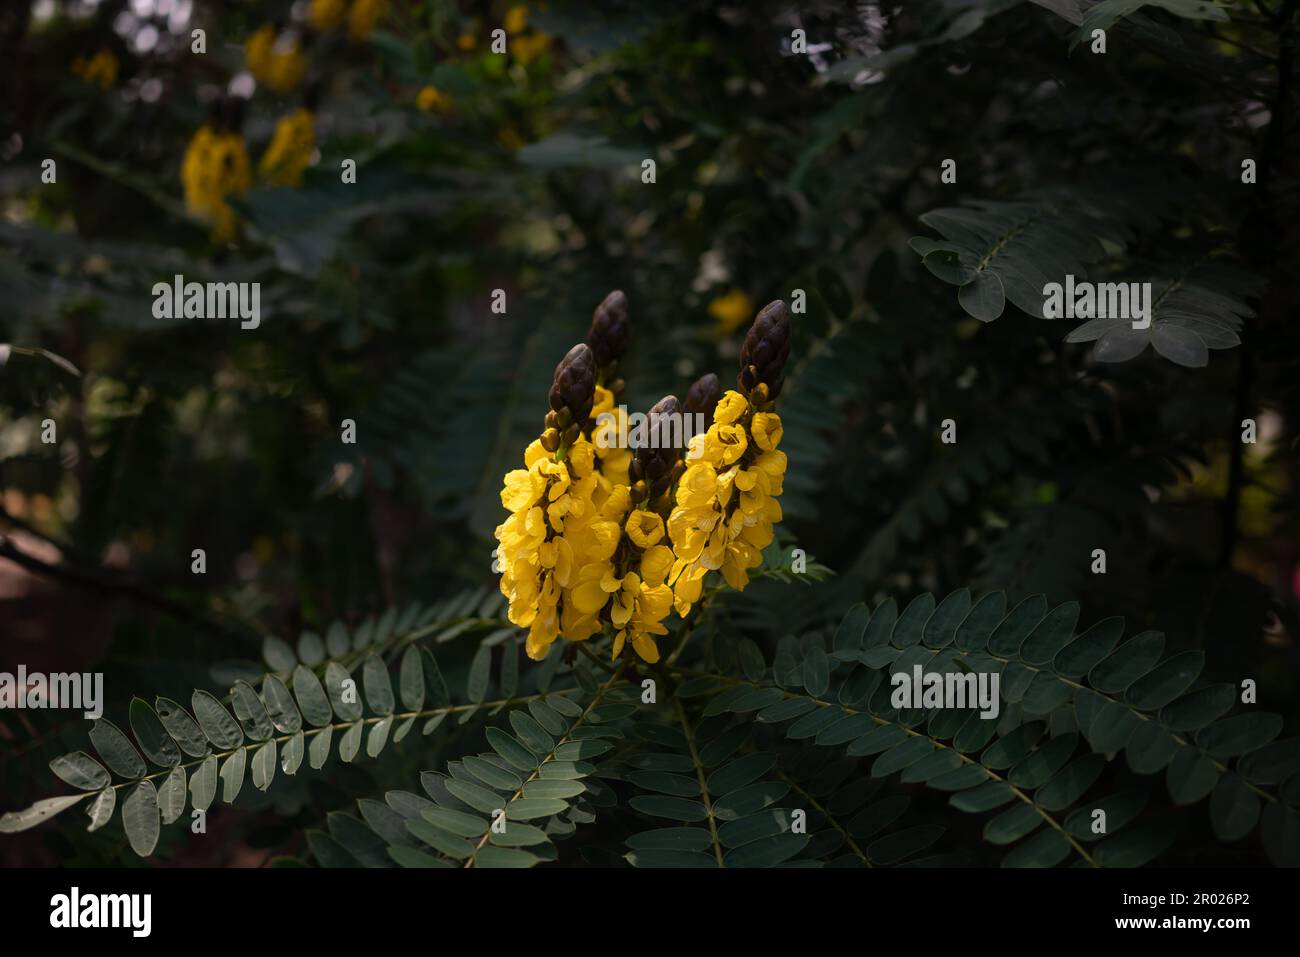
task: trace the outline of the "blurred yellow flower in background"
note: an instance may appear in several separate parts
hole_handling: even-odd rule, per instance
[[[432,86],[425,86],[419,93],[417,97],[417,107],[424,112],[436,111],[442,113],[448,113],[452,107],[452,97]]]
[[[277,123],[273,137],[259,164],[259,174],[273,185],[295,187],[301,185],[302,174],[309,163],[315,148],[314,118],[312,112],[304,108],[280,119]]]
[[[752,318],[754,309],[752,300],[744,291],[737,288],[713,299],[708,306],[708,314],[716,320],[716,332],[721,336],[729,335]]]
[[[119,71],[119,61],[113,53],[106,49],[101,49],[88,59],[80,56],[73,60],[70,68],[72,73],[87,82],[106,90],[115,85]]]

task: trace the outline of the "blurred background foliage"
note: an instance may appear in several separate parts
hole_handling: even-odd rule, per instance
[[[805,291],[781,413],[786,424],[785,546],[803,548],[838,574],[807,589],[766,581],[727,601],[733,627],[763,642],[833,624],[852,602],[969,586],[1083,601],[1085,623],[1116,613],[1209,655],[1209,678],[1259,681],[1260,701],[1295,725],[1300,544],[1297,519],[1300,336],[1297,332],[1296,3],[1157,4],[1121,21],[1085,0],[638,2],[205,2],[201,0],[40,0],[1,11],[0,204],[0,507],[0,666],[107,672],[110,714],[139,692],[186,696],[248,670],[266,634],[287,636],[494,584],[491,560],[500,479],[540,427],[551,371],[611,288],[627,292],[634,321],[625,402],[638,411],[710,370],[730,381],[744,328],[763,303]],[[996,261],[1009,294],[1040,258],[1069,265],[1077,234],[1091,244],[1075,275],[1200,283],[1184,325],[1209,330],[1196,305],[1230,314],[1204,366],[1150,350],[1124,362],[1099,361],[1089,346],[1065,342],[1070,320],[1045,321],[1013,307],[976,318],[908,240],[954,238],[924,214],[975,200],[1031,204],[1044,231]],[[257,864],[342,801],[430,762],[396,747],[378,763],[278,785],[219,818],[232,837],[177,854],[192,863]],[[181,165],[197,130],[234,99],[252,170],[249,190],[229,197],[237,228],[221,240],[186,204]],[[83,722],[55,714],[6,712],[0,720],[4,806],[26,804],[48,784],[43,763],[75,741]],[[151,288],[178,273],[188,280],[260,282],[262,322],[154,319]],[[86,836],[75,822],[3,844],[7,863],[133,861],[118,830]],[[308,108],[315,131],[299,186],[273,186],[258,168],[282,117]],[[249,39],[269,24],[291,82],[250,74]],[[1091,52],[1088,28],[1108,28],[1107,53]],[[439,652],[466,669],[474,644]],[[206,550],[207,574],[190,574],[193,548]],[[1241,442],[1243,418],[1257,421],[1258,442]],[[343,420],[356,421],[356,445],[340,442]],[[1244,158],[1257,161],[1258,181],[1242,184]],[[939,441],[944,419],[956,423],[957,444]],[[1106,574],[1092,573],[1094,548],[1106,549]],[[956,183],[940,181],[943,160],[956,160]],[[498,27],[510,52],[492,52]]]

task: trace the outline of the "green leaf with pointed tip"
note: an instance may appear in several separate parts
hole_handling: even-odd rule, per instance
[[[587,792],[587,786],[580,781],[560,780],[543,780],[539,779],[528,782],[523,785],[523,798],[532,798],[557,799],[563,800],[575,798]],[[696,790],[698,794],[698,785]]]
[[[1132,822],[1144,809],[1147,803],[1147,794],[1143,791],[1128,791],[1098,799],[1091,798],[1069,815],[1065,822],[1065,829],[1070,835],[1083,841],[1095,841],[1105,837],[1106,833],[1094,833],[1093,828],[1101,819],[1094,820],[1094,812],[1101,809],[1105,814],[1105,825],[1107,833],[1115,834]]]
[[[364,724],[363,720],[357,720],[350,724],[340,740],[339,751],[339,758],[346,763],[351,763],[359,752],[361,747]]]
[[[426,686],[431,696],[430,703],[432,707],[439,708],[449,706],[451,702],[451,696],[435,657],[429,649],[421,646],[420,650],[424,676]]]
[[[527,821],[562,813],[569,808],[565,800],[549,798],[521,798],[511,802],[505,806],[507,819],[514,821]]]
[[[987,649],[990,654],[1002,657],[1015,657],[1031,632],[1047,616],[1048,606],[1045,596],[1034,595],[1018,603],[997,626],[992,633],[987,644]]]
[[[451,778],[446,781],[447,790],[458,799],[476,810],[489,815],[502,808],[506,802],[506,797],[493,790],[467,781]]]
[[[774,804],[784,798],[790,789],[788,784],[780,781],[760,781],[733,791],[717,799],[713,804],[715,817],[719,820],[736,820],[746,817]]]
[[[334,661],[327,663],[324,685],[334,713],[343,722],[354,722],[362,716],[362,708],[359,691],[354,680],[344,667]]]
[[[1237,775],[1229,773],[1220,778],[1211,795],[1210,816],[1216,835],[1223,841],[1235,841],[1249,834],[1255,827],[1260,817],[1261,799]]]
[[[206,691],[196,690],[192,697],[192,705],[195,717],[204,733],[213,746],[222,751],[233,749],[243,743],[245,737],[238,724],[222,704],[213,696]]]
[[[294,670],[292,679],[294,695],[303,716],[309,724],[315,727],[322,727],[333,722],[333,711],[325,691],[316,675],[306,667],[300,665]]]
[[[949,800],[950,805],[959,810],[970,813],[981,813],[1003,805],[1015,797],[1015,792],[1003,781],[989,781],[981,785],[953,795]]]
[[[1085,735],[1095,751],[1101,753],[1109,753],[1123,750],[1142,721],[1130,707],[1115,701],[1106,700],[1094,714]]]
[[[269,717],[275,729],[283,734],[292,734],[302,729],[302,718],[290,692],[283,682],[276,675],[266,675],[262,685],[262,696]]]
[[[923,642],[928,648],[937,649],[946,647],[954,641],[958,627],[967,616],[972,608],[972,597],[969,589],[961,589],[951,593],[942,600],[926,622],[923,631]]]
[[[1056,829],[1045,829],[1019,845],[1004,857],[1002,863],[1002,867],[1031,868],[1043,868],[1052,867],[1064,860],[1070,853],[1069,841]]]
[[[206,811],[211,805],[216,796],[218,777],[218,758],[213,754],[208,754],[191,776],[189,784],[192,807],[198,810]]]
[[[378,715],[391,714],[394,709],[395,701],[391,680],[386,667],[379,657],[372,654],[366,658],[362,671],[365,698],[372,712]]]
[[[130,793],[123,804],[122,817],[125,832],[132,849],[138,856],[145,857],[152,853],[159,837],[160,823],[157,791],[152,781],[141,781]]]
[[[1013,806],[990,820],[985,826],[983,834],[985,841],[999,845],[1014,843],[1034,831],[1042,824],[1044,819],[1035,807],[1021,803]]]
[[[1175,655],[1163,662],[1152,671],[1129,686],[1125,694],[1125,700],[1134,707],[1146,711],[1152,711],[1163,707],[1176,699],[1194,684],[1204,667],[1205,653],[1194,649]]]
[[[390,845],[387,850],[391,858],[400,866],[404,868],[447,868],[452,866],[449,862],[435,857],[417,849],[399,845]]]
[[[308,749],[309,766],[314,770],[320,770],[328,760],[333,732],[333,726],[325,726],[315,735]]]
[[[244,779],[247,761],[247,749],[242,747],[233,751],[221,767],[219,774],[223,784],[222,799],[225,803],[233,803],[241,789]]]
[[[509,720],[511,725],[521,742],[533,752],[540,754],[547,754],[555,748],[555,741],[537,721],[527,712],[520,710],[510,711]]]
[[[194,757],[203,757],[211,751],[208,739],[198,724],[182,706],[169,698],[158,697],[155,702],[155,710],[167,732],[178,744],[185,754]]]
[[[766,753],[753,753],[736,759],[716,770],[709,776],[706,783],[711,795],[725,795],[757,780],[774,768],[777,760],[776,754]]]
[[[773,867],[795,856],[805,849],[811,839],[810,835],[787,832],[758,839],[731,850],[724,857],[724,864],[730,868],[745,867],[763,868]]]
[[[880,604],[872,613],[863,635],[862,648],[868,649],[883,645],[888,644],[898,619],[898,611],[896,601],[890,597]]]
[[[875,840],[865,850],[869,859],[878,864],[887,865],[898,863],[927,848],[940,838],[946,829],[941,826],[935,825],[920,825],[891,833]]]
[[[309,668],[313,668],[322,663],[326,657],[326,649],[324,643],[318,634],[308,629],[300,633],[297,643],[297,656],[300,661]]]
[[[1078,602],[1067,602],[1051,610],[1034,628],[1022,644],[1019,651],[1020,657],[1026,662],[1036,665],[1046,665],[1054,660],[1058,653],[1070,642],[1079,618],[1080,607]]]
[[[1099,754],[1087,754],[1073,761],[1055,774],[1049,782],[1038,789],[1034,796],[1035,803],[1047,811],[1057,811],[1064,810],[1081,798],[1101,774],[1106,764],[1105,758]]]
[[[365,823],[389,845],[414,846],[415,842],[405,826],[406,819],[383,803],[372,799],[360,799],[358,803],[358,808]]]
[[[1236,689],[1234,685],[1225,683],[1203,688],[1185,695],[1162,708],[1159,716],[1160,722],[1174,732],[1185,732],[1197,730],[1208,725],[1230,711],[1236,701]]]
[[[1016,764],[1007,775],[1008,782],[1014,786],[1024,788],[1037,788],[1048,782],[1051,778],[1069,759],[1077,744],[1078,734],[1068,733],[1052,739]]]
[[[1164,769],[1180,746],[1177,740],[1163,727],[1152,721],[1140,721],[1131,735],[1126,750],[1126,758],[1131,769],[1138,774],[1153,774]]]
[[[298,730],[285,744],[281,753],[281,769],[284,774],[291,776],[295,774],[301,765],[305,750],[304,731]]]
[[[401,660],[399,675],[399,693],[404,707],[409,711],[419,711],[423,706],[425,695],[425,682],[422,663],[418,647],[413,644],[407,647]]]
[[[709,816],[703,804],[696,800],[660,795],[636,795],[629,800],[629,805],[635,810],[648,815],[684,822],[705,821]]]
[[[271,737],[275,730],[265,705],[256,691],[246,682],[241,680],[236,682],[231,691],[232,697],[232,706],[235,716],[247,736],[254,741],[261,741]]]
[[[40,800],[22,811],[8,812],[0,816],[0,833],[15,833],[27,830],[38,825],[90,796],[90,791],[79,794],[54,797]]]
[[[986,646],[993,631],[1005,615],[1006,597],[1004,592],[991,592],[977,601],[957,629],[954,641],[957,647],[965,651],[982,651]]]
[[[529,868],[540,862],[540,858],[533,854],[518,849],[488,845],[479,850],[474,859],[474,867],[495,869],[502,868]]]
[[[431,807],[423,810],[420,816],[430,823],[457,836],[473,839],[481,838],[488,829],[488,822],[473,814],[441,807]]]
[[[523,784],[522,778],[516,773],[483,758],[471,755],[462,759],[462,763],[466,771],[488,786],[499,790],[510,791],[518,790]]]
[[[895,648],[906,649],[917,645],[921,642],[925,626],[935,609],[935,600],[930,593],[922,593],[910,602],[899,617],[892,631],[890,642]]]
[[[85,752],[77,751],[55,758],[48,763],[52,772],[67,784],[80,790],[95,791],[107,787],[111,782],[111,777],[106,769]]]
[[[926,737],[911,737],[878,757],[873,764],[871,770],[872,777],[885,777],[891,774],[905,769],[923,758],[934,750],[933,744]]]
[[[569,724],[559,712],[540,700],[535,700],[528,703],[528,710],[538,722],[549,734],[558,736],[562,735],[568,730]]]
[[[106,719],[100,718],[95,721],[89,734],[90,741],[100,756],[112,771],[125,778],[133,779],[142,777],[146,772],[146,765],[129,738],[115,725]]]
[[[1269,743],[1282,731],[1283,721],[1279,715],[1263,712],[1248,712],[1219,720],[1198,732],[1196,736],[1197,743],[1213,757],[1222,758],[1245,754]]]
[[[1268,744],[1250,752],[1238,761],[1237,770],[1244,778],[1258,785],[1269,785],[1281,783],[1300,769],[1300,738],[1290,738]]]
[[[803,664],[803,681],[806,689],[813,697],[821,697],[827,691],[829,684],[829,662],[825,653],[820,647],[814,646],[805,656]]]
[[[1166,779],[1170,796],[1176,804],[1188,804],[1198,802],[1209,794],[1217,783],[1218,772],[1213,762],[1206,755],[1194,748],[1181,748],[1168,766]]]
[[[1133,637],[1092,668],[1088,675],[1088,682],[1095,690],[1104,694],[1115,694],[1126,690],[1129,686],[1152,670],[1159,660],[1165,645],[1165,636],[1160,632],[1147,631]]]
[[[285,640],[269,635],[264,638],[262,646],[262,655],[272,672],[290,672],[297,663],[297,655]]]
[[[1123,633],[1125,619],[1118,617],[1111,617],[1096,623],[1060,650],[1052,661],[1053,668],[1058,674],[1073,679],[1080,679],[1111,653]]]
[[[1274,802],[1266,806],[1262,815],[1261,838],[1268,856],[1275,866],[1292,868],[1300,866],[1300,818],[1293,809],[1288,808],[1280,802]]]
[[[791,812],[784,809],[770,808],[738,821],[723,823],[718,830],[718,837],[721,844],[728,848],[740,847],[759,839],[791,831]]]
[[[508,822],[504,831],[490,831],[489,839],[491,844],[502,847],[530,847],[549,842],[547,834],[540,828],[530,825],[517,822]]]
[[[480,645],[471,662],[467,682],[466,691],[468,699],[475,703],[481,703],[485,699],[489,682],[491,659],[491,647],[486,645]]]
[[[251,764],[251,773],[253,784],[258,790],[265,791],[273,781],[276,767],[277,747],[275,740],[269,740],[254,752]]]
[[[367,755],[372,758],[378,757],[387,743],[388,736],[393,723],[394,718],[390,715],[374,723],[367,738],[366,747]]]
[[[462,837],[456,837],[453,833],[449,833],[421,818],[412,818],[406,821],[406,829],[439,853],[463,862],[465,858],[473,856],[475,846]]]
[[[116,804],[116,789],[112,787],[106,787],[98,793],[88,809],[89,822],[87,830],[92,832],[104,826],[112,817]]]
[[[495,727],[489,727],[486,732],[488,743],[495,751],[513,767],[522,771],[531,771],[537,768],[540,759],[534,753],[512,736]],[[564,760],[577,760],[577,758],[565,757]],[[600,742],[579,742],[595,744]]]
[[[186,770],[178,766],[171,770],[157,793],[157,802],[162,824],[169,824],[178,819],[185,810],[187,787]]]
[[[1126,829],[1100,843],[1093,853],[1096,862],[1103,867],[1141,867],[1155,859],[1172,845],[1176,837],[1176,830],[1171,821],[1165,818]]]
[[[681,797],[699,797],[701,787],[695,778],[687,775],[654,770],[640,770],[627,773],[627,781],[641,789]]]

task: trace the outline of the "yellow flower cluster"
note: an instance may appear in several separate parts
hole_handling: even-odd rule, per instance
[[[528,629],[526,649],[531,659],[542,660],[557,637],[580,642],[600,633],[609,634],[615,658],[627,644],[647,663],[660,660],[656,637],[669,633],[664,621],[675,608],[684,617],[700,599],[706,574],[717,569],[730,587],[743,591],[782,514],[779,502],[786,466],[780,418],[771,409],[781,385],[788,347],[788,314],[783,303],[772,303],[761,312],[742,352],[741,389],[718,398],[717,378],[710,375],[693,385],[683,408],[669,395],[650,414],[704,409],[713,419],[706,433],[692,437],[686,450],[647,447],[634,452],[611,445],[600,434],[600,415],[626,416],[615,403],[623,382],[615,374],[627,337],[626,299],[615,291],[597,309],[586,345],[574,347],[556,370],[546,431],[524,453],[524,468],[506,474],[500,500],[510,515],[497,529],[502,592],[509,600],[509,620]]]
[[[353,0],[348,15],[348,28],[349,38],[354,42],[362,42],[368,39],[375,26],[387,10],[387,0]]]
[[[119,60],[109,49],[101,49],[88,59],[80,56],[73,60],[70,68],[72,73],[87,82],[106,90],[115,85],[119,71]]]
[[[432,86],[425,86],[419,92],[416,103],[418,108],[424,112],[436,111],[440,113],[450,112],[452,105],[452,97]]]
[[[273,25],[267,23],[255,31],[246,42],[245,55],[248,68],[258,82],[277,93],[288,93],[300,83],[306,71],[306,59],[302,51],[300,38],[291,32],[279,33]]]
[[[781,520],[780,496],[786,467],[786,455],[777,448],[783,433],[780,417],[774,412],[757,411],[749,399],[735,391],[728,391],[720,400],[707,433],[691,438],[686,458],[688,465],[677,486],[675,505],[667,523],[675,558],[671,574],[675,607],[684,617],[701,597],[703,581],[709,571],[720,570],[728,586],[742,591],[748,583],[748,572],[762,563],[761,551],[773,540],[773,525]]]
[[[259,163],[259,174],[273,185],[296,187],[301,185],[302,175],[310,161],[315,148],[314,118],[312,112],[302,107],[278,121],[272,139]]]
[[[592,445],[579,437],[562,459],[535,439],[524,453],[525,468],[506,474],[500,501],[511,514],[496,530],[502,571],[501,590],[509,600],[509,619],[515,624],[529,629],[526,646],[528,656],[540,661],[562,629],[571,640],[582,640],[600,629],[591,618],[579,613],[571,600],[579,568],[611,556],[618,543],[618,526],[598,513],[591,498],[596,485]]]
[[[510,8],[504,18],[503,27],[509,37],[509,50],[517,61],[526,66],[548,49],[552,39],[550,35],[536,30],[529,31],[527,25],[527,9],[525,5],[520,4]]]
[[[196,132],[187,149],[182,162],[181,173],[187,210],[193,215],[210,224],[212,237],[216,242],[226,242],[234,238],[237,226],[236,214],[227,201],[227,197],[242,195],[250,186],[250,164],[244,141],[237,133],[217,130],[206,124]]]

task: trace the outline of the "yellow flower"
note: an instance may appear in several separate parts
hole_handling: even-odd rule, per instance
[[[721,398],[714,412],[713,422],[722,425],[729,425],[737,421],[748,409],[748,401],[739,393],[733,390],[728,390]]]
[[[511,51],[518,62],[526,66],[543,53],[550,45],[551,37],[545,33],[536,32],[529,35],[515,37],[511,39],[510,44]]]
[[[315,148],[314,117],[307,109],[299,109],[293,113],[280,119],[277,123],[273,137],[259,164],[259,173],[273,185],[296,187],[301,185],[302,175],[310,161]]]
[[[212,239],[224,243],[235,236],[237,221],[233,208],[226,202],[226,197],[241,195],[249,188],[250,172],[248,155],[242,138],[234,132],[217,132],[204,125],[193,137],[182,160],[181,173],[187,208],[191,214],[211,225]]]
[[[643,549],[647,549],[657,544],[662,538],[664,534],[664,524],[659,515],[654,512],[645,510],[639,510],[632,513],[624,528],[628,536],[634,544]]]
[[[753,302],[744,291],[736,288],[723,295],[715,298],[709,303],[708,312],[717,322],[717,334],[727,336],[753,317]]]
[[[512,36],[525,31],[527,24],[527,9],[525,5],[520,4],[511,7],[506,13],[503,24],[506,33]]]
[[[456,44],[461,51],[470,52],[474,50],[477,45],[477,38],[474,34],[467,32],[463,32],[457,37]]]
[[[88,59],[79,56],[74,59],[71,65],[71,72],[87,82],[106,90],[115,85],[119,71],[119,60],[109,49],[101,49]]]
[[[387,5],[387,0],[353,0],[348,19],[348,25],[349,37],[355,42],[362,42],[368,39],[376,24],[386,11]]]
[[[437,111],[441,113],[446,113],[450,111],[452,106],[452,101],[451,97],[432,86],[425,86],[419,93],[417,97],[417,107],[423,112]]]
[[[331,30],[340,25],[344,19],[347,9],[347,0],[311,0],[307,16],[309,22],[316,29],[323,32]]]
[[[288,93],[300,83],[306,71],[306,60],[301,51],[301,44],[297,36],[290,33],[278,35],[273,25],[267,24],[255,31],[246,42],[245,55],[247,66],[257,81],[277,93]]]
[[[783,435],[783,427],[780,417],[774,413],[761,412],[755,414],[751,422],[751,430],[755,443],[761,450],[768,451],[775,450]]]

